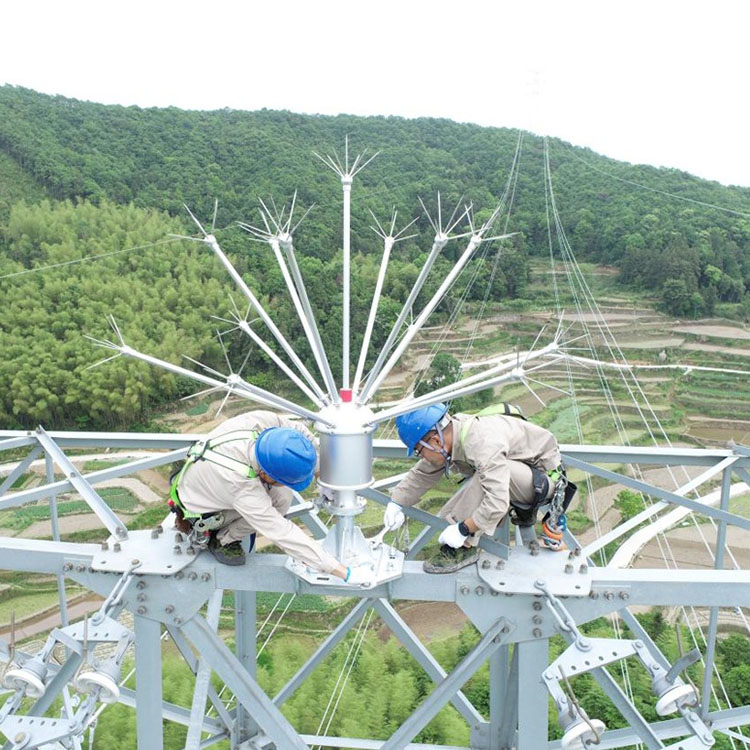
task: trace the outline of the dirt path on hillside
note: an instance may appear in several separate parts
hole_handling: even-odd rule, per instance
[[[750,349],[732,347],[695,342],[682,344],[682,349],[689,350],[711,352],[726,354],[742,357],[750,357]]]
[[[716,325],[708,325],[695,324],[675,327],[671,330],[676,333],[681,333],[702,336],[732,339],[739,339],[750,340],[750,332],[739,327]]]

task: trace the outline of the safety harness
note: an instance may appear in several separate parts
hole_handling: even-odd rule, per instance
[[[168,504],[171,511],[177,515],[180,522],[184,521],[195,532],[198,541],[207,543],[210,532],[221,527],[224,521],[224,515],[220,510],[202,514],[189,511],[180,501],[178,487],[187,469],[199,460],[204,460],[231,470],[246,478],[253,479],[259,476],[251,465],[220,452],[216,449],[231,442],[240,441],[255,441],[260,433],[250,430],[235,430],[206,441],[202,440],[194,443],[188,451],[185,462],[179,471],[171,478]]]

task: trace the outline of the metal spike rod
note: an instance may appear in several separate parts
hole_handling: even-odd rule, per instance
[[[328,401],[328,398],[307,369],[302,361],[270,317],[224,253],[215,238],[211,235],[205,240],[220,260],[236,284],[247,298],[260,317],[284,350],[289,358],[313,391],[321,401]]]
[[[285,234],[283,242],[277,237],[272,237],[269,242],[281,272],[296,311],[321,374],[328,390],[329,397],[332,402],[336,402],[338,398],[336,387],[328,360],[307,295],[305,287],[294,256],[292,238]],[[282,243],[292,271],[287,266],[281,251]]]
[[[372,212],[371,213],[381,232],[379,233],[384,242],[384,249],[365,331],[353,384],[353,394],[356,399],[360,384],[369,349],[371,337],[376,318],[385,277],[392,249],[397,242],[406,240],[410,236],[400,237],[400,235],[416,222],[416,217],[394,236],[395,221],[397,214],[394,208],[389,235],[385,235],[380,223]]]
[[[448,401],[486,389],[507,382],[520,381],[525,375],[526,371],[512,364],[506,364],[499,373],[491,377],[486,377],[486,373],[474,376],[426,394],[415,399],[406,399],[389,408],[375,412],[372,424],[399,416],[415,409],[427,406],[444,401]],[[530,359],[551,356],[558,346],[553,343],[531,355]]]
[[[366,385],[362,397],[363,401],[375,393],[380,385],[419,331],[426,320],[441,300],[482,242],[481,234],[477,233],[472,236],[463,253],[426,306],[404,335],[393,353],[374,379]]]
[[[148,363],[169,371],[223,390],[230,390],[245,398],[288,411],[306,419],[333,426],[330,421],[313,412],[297,404],[244,381],[236,375],[227,376],[223,383],[214,379],[137,351],[124,344],[120,349],[122,354]]]

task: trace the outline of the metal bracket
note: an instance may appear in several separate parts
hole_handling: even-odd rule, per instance
[[[676,661],[669,670],[666,675],[666,680],[669,682],[674,682],[677,676],[684,670],[701,659],[701,653],[696,647]]]
[[[117,539],[111,536],[103,549],[94,555],[91,566],[95,571],[118,572],[126,572],[137,560],[140,564],[138,568],[138,573],[171,575],[189,566],[195,559],[200,550],[193,545],[184,534],[171,528],[165,528],[162,533],[145,530],[130,532],[127,539]]]
[[[478,567],[478,575],[495,591],[522,594],[539,594],[539,589],[534,583],[539,579],[545,580],[550,591],[559,596],[587,597],[591,591],[592,583],[587,564],[575,564],[564,554],[547,550],[540,550],[538,554],[532,554],[528,548],[514,547],[506,561],[481,549]]]

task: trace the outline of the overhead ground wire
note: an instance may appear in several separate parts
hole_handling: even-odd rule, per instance
[[[611,356],[615,359],[619,358],[612,349],[612,344],[617,349],[617,353],[622,361],[627,361],[617,343],[606,320],[596,304],[587,283],[580,270],[575,259],[556,210],[554,209],[555,217],[564,263],[573,269],[573,276],[578,276],[584,296]],[[634,403],[652,441],[656,444],[656,438],[642,409],[639,401],[631,387],[624,371],[620,371],[625,386]],[[671,445],[667,434],[634,373],[630,372],[635,385],[664,439]],[[665,564],[669,569],[670,563],[667,557],[667,552],[675,568],[679,567],[675,559],[668,539],[662,532],[657,537],[657,543],[660,549]],[[714,671],[725,701],[731,707],[722,678],[714,664]],[[695,608],[691,607],[691,612],[704,644],[708,642],[699,624]],[[551,183],[551,174],[549,170],[548,147],[545,152],[549,188],[554,202]],[[690,625],[690,619],[684,611],[693,643],[697,646],[694,630]],[[616,422],[619,432],[622,428],[619,413]],[[718,698],[713,683],[711,689],[714,700]],[[677,486],[676,480],[669,466],[670,475]],[[581,323],[586,328],[585,318],[581,315]],[[636,474],[640,476],[640,471],[636,469]],[[743,745],[747,746],[747,742],[743,739]],[[730,738],[733,748],[735,742]],[[645,506],[645,498],[641,495],[642,499]],[[662,546],[662,539],[665,546],[667,551]],[[683,466],[683,472],[688,475]],[[578,297],[574,289],[574,296]],[[591,350],[595,352],[595,346]],[[733,557],[730,549],[730,557]]]
[[[624,178],[601,169],[588,162],[577,154],[572,149],[568,149],[569,153],[575,158],[580,161],[590,169],[618,181],[632,185],[641,189],[653,192],[678,200],[721,211],[750,219],[750,213],[739,211],[680,195],[656,188],[651,187],[635,181]]]
[[[0,275],[0,280],[16,277],[82,263],[93,261],[134,251],[147,249],[158,246],[172,243],[185,241],[179,238],[168,238],[162,240],[105,253],[85,257],[48,265],[30,268],[2,275]]]

